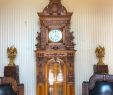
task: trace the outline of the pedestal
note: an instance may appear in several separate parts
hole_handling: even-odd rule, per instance
[[[11,77],[14,78],[19,84],[19,67],[17,66],[5,66],[4,71],[4,77]]]
[[[108,69],[108,65],[94,65],[94,74],[108,74],[109,73]]]

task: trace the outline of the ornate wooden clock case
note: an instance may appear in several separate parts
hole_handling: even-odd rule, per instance
[[[37,65],[36,63],[37,73],[37,88],[36,86],[37,95],[74,95],[75,93],[75,89],[74,84],[75,86],[74,77],[74,57],[76,50],[74,50],[74,42],[73,44],[74,37],[72,32],[70,32],[70,22],[72,14],[71,12],[67,12],[66,8],[61,4],[61,0],[50,0],[48,5],[44,8],[43,12],[39,13],[38,13],[40,21],[40,31],[37,38],[38,42],[36,46],[37,48],[36,53],[36,57]]]

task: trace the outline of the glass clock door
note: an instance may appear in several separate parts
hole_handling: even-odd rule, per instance
[[[58,61],[55,62],[55,60],[53,63],[49,64],[48,69],[48,95],[63,95],[64,82],[64,78],[63,71],[60,61],[56,62]]]

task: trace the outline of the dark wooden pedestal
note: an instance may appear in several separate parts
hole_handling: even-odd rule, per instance
[[[19,82],[19,67],[17,66],[5,66],[4,71],[4,77],[10,77],[14,78],[17,82],[18,84]]]
[[[94,65],[94,74],[108,74],[109,73],[108,69],[108,65]]]

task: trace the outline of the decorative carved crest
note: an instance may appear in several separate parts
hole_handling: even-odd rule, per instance
[[[44,8],[43,13],[49,15],[65,15],[67,12],[66,8],[63,6],[62,7],[61,0],[50,0],[49,4]]]

